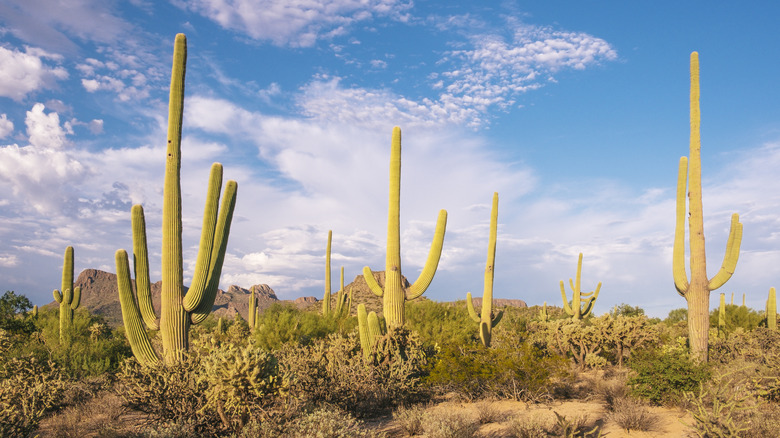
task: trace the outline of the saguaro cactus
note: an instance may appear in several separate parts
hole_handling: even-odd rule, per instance
[[[72,325],[74,310],[80,306],[81,290],[79,287],[75,288],[73,283],[74,273],[74,250],[72,246],[68,246],[65,251],[62,274],[62,281],[61,290],[53,290],[53,297],[60,305],[59,332],[60,342],[66,344],[70,343],[72,331]]]
[[[539,313],[540,321],[545,322],[549,321],[549,315],[546,300],[543,304],[543,306],[539,311]]]
[[[376,344],[378,338],[382,336],[383,332],[378,317],[374,311],[368,313],[363,302],[357,306],[358,327],[361,346],[365,359],[368,360],[371,356],[372,350]]]
[[[423,294],[430,284],[436,271],[441,254],[446,226],[447,216],[446,210],[440,210],[432,244],[423,270],[418,278],[406,292],[402,286],[402,280],[400,250],[400,181],[401,159],[401,131],[399,127],[394,127],[392,135],[390,165],[390,180],[385,279],[384,290],[377,282],[368,266],[364,267],[363,274],[366,282],[374,294],[383,299],[383,313],[388,327],[402,327],[405,322],[404,304],[407,299],[412,300],[417,298]]]
[[[152,347],[141,321],[142,317],[149,329],[160,327],[165,363],[177,362],[188,349],[188,326],[203,322],[212,309],[219,281],[236,199],[237,183],[231,180],[227,182],[221,204],[218,209],[222,179],[222,166],[218,162],[212,165],[207,194],[200,244],[191,286],[185,296],[183,282],[181,194],[180,179],[181,155],[181,135],[186,57],[186,36],[178,33],[175,42],[170,93],[167,156],[164,187],[162,247],[162,293],[159,323],[151,305],[145,223],[142,206],[136,205],[132,207],[133,242],[138,305],[134,299],[131,286],[128,258],[126,251],[121,249],[116,252],[116,259],[119,295],[127,337],[136,358],[142,363],[149,365],[158,363],[161,359]]]
[[[251,331],[253,330],[256,322],[255,319],[257,307],[256,302],[257,302],[255,292],[255,286],[250,287],[250,294],[248,300],[249,300],[247,321]]]
[[[673,255],[673,274],[675,286],[679,294],[687,300],[688,310],[689,341],[691,356],[699,362],[706,362],[708,358],[709,305],[710,293],[725,284],[734,272],[738,260],[742,234],[742,226],[736,213],[732,215],[727,246],[722,265],[718,273],[710,279],[707,278],[703,224],[701,175],[700,109],[699,104],[700,89],[699,84],[699,67],[698,52],[692,52],[690,59],[690,159],[684,156],[680,158],[678,173],[675,237]],[[689,283],[685,267],[685,246],[686,186],[688,195],[691,278]]]
[[[726,319],[726,304],[725,293],[721,293],[720,295],[718,325],[718,337],[725,337]]]
[[[769,291],[768,298],[766,303],[766,307],[767,327],[772,330],[777,330],[777,312],[776,295],[776,291],[773,286]]]
[[[564,309],[567,314],[572,316],[572,319],[577,320],[586,317],[591,311],[600,291],[601,283],[600,281],[595,290],[587,293],[581,292],[581,274],[583,253],[579,254],[576,278],[576,282],[570,278],[569,283],[573,292],[571,305],[569,305],[564,285],[564,281],[560,280],[560,286],[563,302]]]
[[[498,193],[494,193],[491,214],[489,237],[488,253],[484,277],[484,288],[482,299],[481,314],[479,317],[474,308],[471,293],[467,292],[467,308],[472,319],[479,324],[479,333],[481,341],[486,347],[490,346],[492,330],[500,321],[503,315],[503,310],[493,315],[493,286],[496,248],[497,232],[497,227]]]
[[[329,230],[326,252],[326,262],[325,289],[323,299],[323,316],[327,317],[331,315],[331,250],[332,230]],[[351,304],[352,294],[351,289],[349,295],[346,293],[344,285],[344,269],[342,265],[340,272],[340,287],[337,293],[335,310],[332,315],[337,319],[344,317],[349,315]]]

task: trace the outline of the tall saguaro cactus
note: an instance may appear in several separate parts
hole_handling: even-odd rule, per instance
[[[392,135],[390,165],[390,180],[386,259],[384,289],[379,285],[368,266],[364,267],[363,274],[366,282],[374,294],[383,299],[383,312],[388,328],[404,326],[405,321],[404,304],[407,299],[412,300],[417,298],[423,294],[430,284],[436,271],[441,254],[446,226],[447,216],[446,210],[440,210],[432,244],[424,267],[419,277],[411,286],[408,291],[403,290],[402,282],[400,248],[400,181],[401,159],[401,131],[399,127],[394,127]]]
[[[218,286],[236,199],[237,183],[231,180],[227,182],[221,204],[218,209],[222,179],[222,165],[216,162],[212,165],[208,188],[200,243],[192,283],[185,296],[183,280],[182,241],[182,215],[180,177],[181,157],[181,133],[187,48],[185,34],[177,34],[175,41],[170,93],[166,168],[164,186],[162,245],[162,286],[161,313],[158,321],[151,304],[145,224],[143,209],[139,204],[132,207],[134,261],[138,305],[133,297],[127,252],[121,249],[116,252],[118,287],[126,333],[134,354],[141,363],[151,365],[160,362],[160,356],[153,350],[148,336],[141,322],[142,318],[149,329],[160,329],[163,347],[163,359],[169,364],[180,360],[188,349],[188,326],[203,322],[212,309]]]
[[[254,330],[256,323],[257,300],[255,293],[255,286],[252,286],[250,291],[249,300],[248,312],[247,316],[247,320],[250,330]]]
[[[699,103],[700,90],[699,83],[699,61],[697,52],[693,52],[690,57],[690,158],[681,157],[678,172],[676,219],[673,259],[673,274],[675,286],[680,295],[686,299],[688,307],[689,342],[691,355],[698,362],[706,362],[708,358],[709,300],[711,291],[716,290],[728,281],[734,272],[738,259],[742,236],[742,226],[736,213],[732,215],[727,246],[722,265],[718,273],[710,279],[707,278],[703,224],[701,172],[700,110]],[[685,267],[685,245],[686,185],[688,189],[690,256],[691,277],[689,283]]]
[[[777,330],[777,310],[776,295],[776,291],[774,287],[770,288],[766,304],[767,327],[772,330]]]
[[[467,305],[468,311],[472,319],[479,324],[479,333],[481,341],[486,347],[490,347],[492,330],[500,321],[503,315],[503,310],[493,315],[493,286],[496,248],[497,232],[498,198],[498,193],[494,193],[491,214],[488,251],[487,259],[484,278],[484,285],[481,309],[481,314],[479,317],[474,308],[471,293],[467,292]]]
[[[60,342],[66,344],[70,343],[72,332],[72,325],[74,310],[80,306],[81,290],[79,287],[74,288],[73,278],[74,280],[74,250],[72,246],[68,246],[65,251],[63,265],[61,290],[53,290],[53,298],[59,303],[60,316],[59,321],[59,331]]]
[[[571,305],[569,305],[564,285],[564,281],[560,280],[560,287],[563,301],[564,311],[575,320],[579,320],[585,317],[591,312],[600,290],[601,282],[599,282],[595,290],[590,292],[585,293],[581,292],[581,275],[583,254],[579,253],[576,277],[576,281],[570,278],[569,283],[573,292]]]
[[[344,267],[342,266],[340,270],[340,287],[337,293],[335,310],[331,313],[331,252],[332,230],[329,230],[326,252],[326,261],[325,288],[322,305],[323,316],[328,317],[332,315],[337,319],[348,316],[350,311],[352,295],[352,290],[348,295],[345,290],[344,283]]]

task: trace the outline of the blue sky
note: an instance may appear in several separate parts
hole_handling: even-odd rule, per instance
[[[780,58],[774,2],[488,2],[365,0],[294,1],[258,0],[85,1],[7,0],[0,3],[0,276],[0,287],[25,294],[37,304],[51,302],[51,290],[59,287],[63,249],[74,245],[76,272],[90,267],[114,272],[114,251],[131,247],[130,206],[141,202],[146,209],[153,280],[159,279],[160,228],[167,98],[173,38],[179,31],[188,35],[188,53],[182,172],[186,279],[194,265],[209,165],[216,160],[225,164],[225,177],[239,181],[237,206],[221,286],[268,283],[281,299],[323,294],[326,233],[333,229],[333,270],[343,265],[349,282],[367,265],[378,271],[384,267],[389,145],[393,125],[403,129],[401,220],[403,273],[414,281],[426,258],[439,208],[449,211],[442,261],[426,297],[446,301],[464,298],[467,290],[481,296],[492,193],[500,193],[495,296],[560,305],[559,281],[574,277],[578,253],[584,253],[583,289],[603,283],[595,311],[601,314],[619,302],[640,306],[655,317],[686,304],[673,287],[671,264],[677,162],[688,150],[689,54],[700,52],[705,231],[710,275],[721,265],[731,212],[739,212],[745,230],[737,272],[710,300],[715,307],[718,292],[746,294],[748,305],[762,310],[768,289],[780,281],[780,104]]]

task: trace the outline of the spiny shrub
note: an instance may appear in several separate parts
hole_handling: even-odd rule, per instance
[[[747,388],[747,382],[741,370],[726,370],[722,372],[718,371],[709,383],[701,382],[697,392],[686,392],[685,396],[691,405],[689,411],[694,419],[693,428],[697,435],[703,438],[716,437],[741,437],[747,429],[745,418],[747,413],[757,407]]]
[[[424,400],[427,396],[421,385],[428,359],[428,355],[417,336],[405,329],[396,329],[377,341],[377,347],[368,361],[364,359],[359,340],[354,331],[346,335],[333,334],[310,345],[290,347],[277,352],[282,370],[290,379],[289,397],[302,401],[304,405],[332,404],[358,417],[371,416],[391,410],[396,406]]]
[[[67,385],[56,365],[52,361],[42,362],[33,357],[27,356],[19,358],[0,358],[0,436],[7,437],[25,437],[30,435],[37,427],[45,412],[58,406],[63,398]]]
[[[628,363],[629,367],[637,374],[628,379],[627,384],[631,389],[633,395],[646,399],[656,405],[677,403],[681,400],[683,392],[697,390],[700,384],[709,379],[710,373],[707,364],[698,364],[691,360],[686,349],[682,345],[659,350],[646,350],[633,355]]]
[[[487,397],[508,398],[526,401],[538,401],[549,397],[554,388],[554,382],[568,374],[567,360],[561,356],[548,354],[533,344],[523,343],[517,348],[485,348],[481,346],[465,347],[450,345],[444,346],[437,355],[429,375],[426,380],[427,384],[444,392],[455,391],[468,400]]]

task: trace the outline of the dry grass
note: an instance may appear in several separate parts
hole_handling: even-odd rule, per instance
[[[608,413],[608,418],[613,421],[626,431],[653,431],[658,429],[659,421],[660,420],[658,416],[650,412],[647,405],[639,401],[626,397],[613,399],[611,412]]]
[[[417,405],[410,407],[400,407],[395,410],[393,414],[393,419],[399,426],[402,432],[406,436],[410,436],[421,435],[424,431],[424,424],[426,412],[426,407]]]

